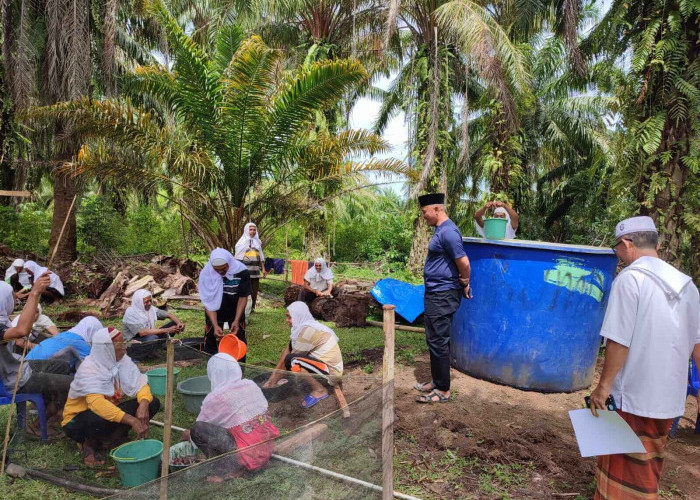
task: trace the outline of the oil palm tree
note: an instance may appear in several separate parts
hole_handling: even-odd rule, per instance
[[[404,111],[409,119],[409,154],[413,170],[409,180],[411,194],[416,195],[423,191],[445,190],[454,186],[447,180],[467,173],[470,158],[468,121],[470,103],[475,91],[482,95],[485,89],[491,92],[489,100],[499,104],[503,119],[499,122],[504,144],[516,126],[515,99],[516,92],[527,92],[528,75],[524,63],[524,56],[489,12],[475,3],[460,2],[404,0],[390,5],[387,33],[395,32],[393,46],[402,47],[406,58],[387,92],[373,89],[373,95],[381,99],[382,105],[374,130],[380,133],[397,112]],[[420,218],[416,218],[416,235],[409,259],[409,268],[416,273],[422,268],[430,232]],[[462,115],[457,119],[455,105],[461,99],[463,103]],[[448,200],[456,193],[448,191]]]
[[[611,65],[629,50],[631,56],[620,75],[606,83],[607,90],[618,94],[621,102],[620,113],[624,133],[618,135],[621,142],[613,187],[617,199],[621,200],[620,213],[650,215],[655,221],[662,237],[661,256],[676,266],[685,265],[689,268],[698,265],[697,250],[697,235],[700,230],[700,140],[700,126],[697,118],[700,114],[700,7],[697,2],[627,1],[615,0],[602,20],[582,44],[583,50],[592,57],[597,57]]]
[[[266,224],[278,224],[311,209],[300,194],[311,184],[327,183],[373,170],[403,171],[403,163],[393,160],[350,160],[361,153],[373,154],[387,150],[388,145],[374,134],[358,131],[347,131],[334,136],[315,130],[314,121],[317,114],[367,79],[366,70],[355,60],[321,62],[279,78],[280,53],[266,46],[258,36],[246,37],[236,25],[222,27],[215,36],[212,53],[206,53],[180,26],[161,1],[153,5],[153,13],[168,35],[169,49],[174,61],[172,69],[156,64],[140,67],[123,82],[126,96],[156,105],[133,104],[131,99],[92,101],[85,98],[35,110],[30,115],[35,119],[72,117],[77,130],[86,142],[75,165],[76,172],[123,178],[140,185],[164,182],[174,186],[172,196],[193,228],[209,246],[233,247],[248,217],[256,219],[264,230]]]

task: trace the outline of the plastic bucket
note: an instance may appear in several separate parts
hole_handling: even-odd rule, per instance
[[[165,396],[166,392],[167,376],[167,372],[166,368],[156,368],[148,371],[146,374],[148,378],[148,383],[153,394],[161,396]],[[173,368],[173,380],[175,385],[177,382],[177,377],[180,370],[179,368]]]
[[[484,237],[487,239],[499,240],[505,238],[506,230],[507,218],[486,218],[484,221]]]
[[[211,384],[207,376],[200,376],[184,380],[177,385],[177,391],[181,394],[186,411],[194,415],[198,415],[201,407],[202,402],[208,393],[211,392]]]
[[[219,344],[219,352],[229,354],[237,360],[242,359],[246,355],[247,349],[247,345],[242,341],[234,334],[226,334],[221,340]]]
[[[163,450],[163,445],[161,441],[151,439],[127,442],[112,451],[110,456],[116,464],[123,487],[134,487],[159,478],[161,458]]]
[[[190,441],[182,441],[170,447],[170,457],[169,472],[172,473],[181,470],[204,460],[205,458],[202,452]],[[179,463],[181,462],[191,462],[189,463]]]

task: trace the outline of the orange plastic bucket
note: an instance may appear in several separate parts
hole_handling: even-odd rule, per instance
[[[234,334],[226,334],[221,340],[219,344],[219,352],[229,354],[237,360],[241,359],[246,355],[247,349],[247,345]]]

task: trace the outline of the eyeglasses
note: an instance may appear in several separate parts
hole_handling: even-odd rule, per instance
[[[622,243],[624,241],[631,241],[631,240],[623,238],[610,248],[614,251],[616,251],[616,247]]]

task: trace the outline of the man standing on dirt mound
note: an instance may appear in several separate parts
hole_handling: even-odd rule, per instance
[[[424,318],[427,344],[429,348],[432,380],[425,383],[417,383],[413,388],[422,393],[415,401],[422,403],[441,403],[450,401],[450,343],[452,319],[460,304],[462,297],[471,299],[470,276],[470,264],[463,247],[462,236],[457,226],[447,216],[444,205],[445,197],[443,193],[424,194],[418,198],[424,218],[429,226],[435,227],[435,231],[430,241],[424,268],[425,295],[424,300],[425,309]]]
[[[665,445],[674,418],[684,413],[689,359],[692,353],[696,363],[700,364],[700,307],[698,290],[691,279],[658,257],[658,234],[652,218],[641,216],[624,220],[617,225],[614,249],[618,257],[627,267],[620,272],[613,283],[601,333],[607,340],[605,362],[599,383],[589,398],[592,414],[597,416],[597,410],[605,410],[607,397],[612,397],[619,413],[641,439],[646,449],[644,454],[618,454],[598,457],[595,499],[616,500],[637,500],[657,498]]]

